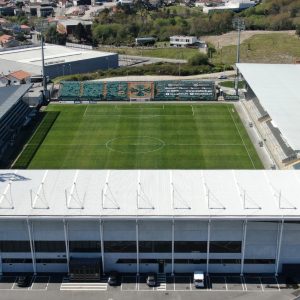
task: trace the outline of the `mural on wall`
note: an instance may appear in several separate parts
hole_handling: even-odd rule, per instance
[[[153,98],[153,82],[129,82],[128,85],[128,98],[131,99],[147,99],[149,100]]]

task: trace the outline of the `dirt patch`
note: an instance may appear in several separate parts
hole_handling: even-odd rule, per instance
[[[236,31],[232,31],[225,34],[217,36],[211,36],[213,35],[207,36],[202,36],[201,39],[214,45],[217,49],[225,46],[234,45],[237,43],[237,33]],[[257,31],[243,31],[241,34],[241,43],[247,39],[250,38],[255,35],[260,34],[280,33],[284,33],[288,35],[294,36],[295,34],[295,30],[281,31],[261,31],[255,30]]]

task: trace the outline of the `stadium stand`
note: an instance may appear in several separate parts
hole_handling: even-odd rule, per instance
[[[83,100],[102,100],[103,98],[103,83],[101,82],[82,82],[81,84],[80,99]]]
[[[266,145],[271,152],[278,166],[281,166],[282,168],[291,161],[295,160],[296,156],[295,152],[287,143],[283,138],[281,133],[278,128],[274,127],[270,116],[266,110],[264,109],[259,100],[254,93],[249,86],[244,94],[244,100],[242,103],[256,125],[256,127],[260,133],[263,138]]]
[[[79,99],[80,95],[81,82],[71,81],[67,81],[69,82],[61,82],[60,87],[60,96],[64,98],[64,100],[75,100]]]
[[[214,82],[210,81],[162,81],[160,82],[155,82],[155,93],[154,100],[186,100],[184,101],[193,100],[215,100],[215,93]]]
[[[26,102],[26,95],[28,91],[31,87],[31,84],[24,84],[17,86],[12,86],[4,87],[0,88],[0,153],[0,159],[2,158],[3,154],[9,145],[13,145],[15,139],[18,133],[22,126],[29,120],[29,116],[33,109]]]
[[[215,85],[214,81],[197,81],[168,81],[146,82],[97,82],[80,82],[66,81],[61,83],[58,100],[61,101],[102,101],[128,101],[132,99],[144,99],[157,101],[164,100],[170,101],[181,100],[185,101],[194,100],[202,100],[211,101],[216,100]]]
[[[107,82],[106,85],[106,100],[111,101],[120,101],[118,100],[124,101],[128,100],[128,83],[126,82]]]

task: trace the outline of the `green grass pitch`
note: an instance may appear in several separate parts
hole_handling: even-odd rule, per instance
[[[47,108],[47,112],[56,112],[58,116],[54,118],[50,129],[42,122],[32,139],[28,142],[16,163],[15,167],[20,166],[22,159],[30,157],[27,168],[32,169],[44,168],[55,169],[70,168],[93,169],[230,169],[259,169],[263,167],[233,105],[227,104],[147,104],[125,104],[75,105],[50,104]],[[36,143],[39,136],[43,137],[40,145]]]

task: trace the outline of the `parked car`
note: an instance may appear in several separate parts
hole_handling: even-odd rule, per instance
[[[30,285],[31,281],[31,277],[26,275],[22,276],[19,276],[17,282],[17,286],[20,287],[28,287]]]
[[[204,286],[204,272],[202,271],[195,271],[194,273],[193,280],[194,286],[197,288],[203,288]]]
[[[228,78],[225,74],[221,74],[218,78],[219,79],[227,79]]]
[[[109,275],[107,283],[111,286],[114,286],[118,285],[119,281],[119,273],[115,271],[112,271]]]
[[[157,285],[157,281],[156,274],[154,273],[150,273],[147,275],[146,282],[149,287],[155,287]]]

